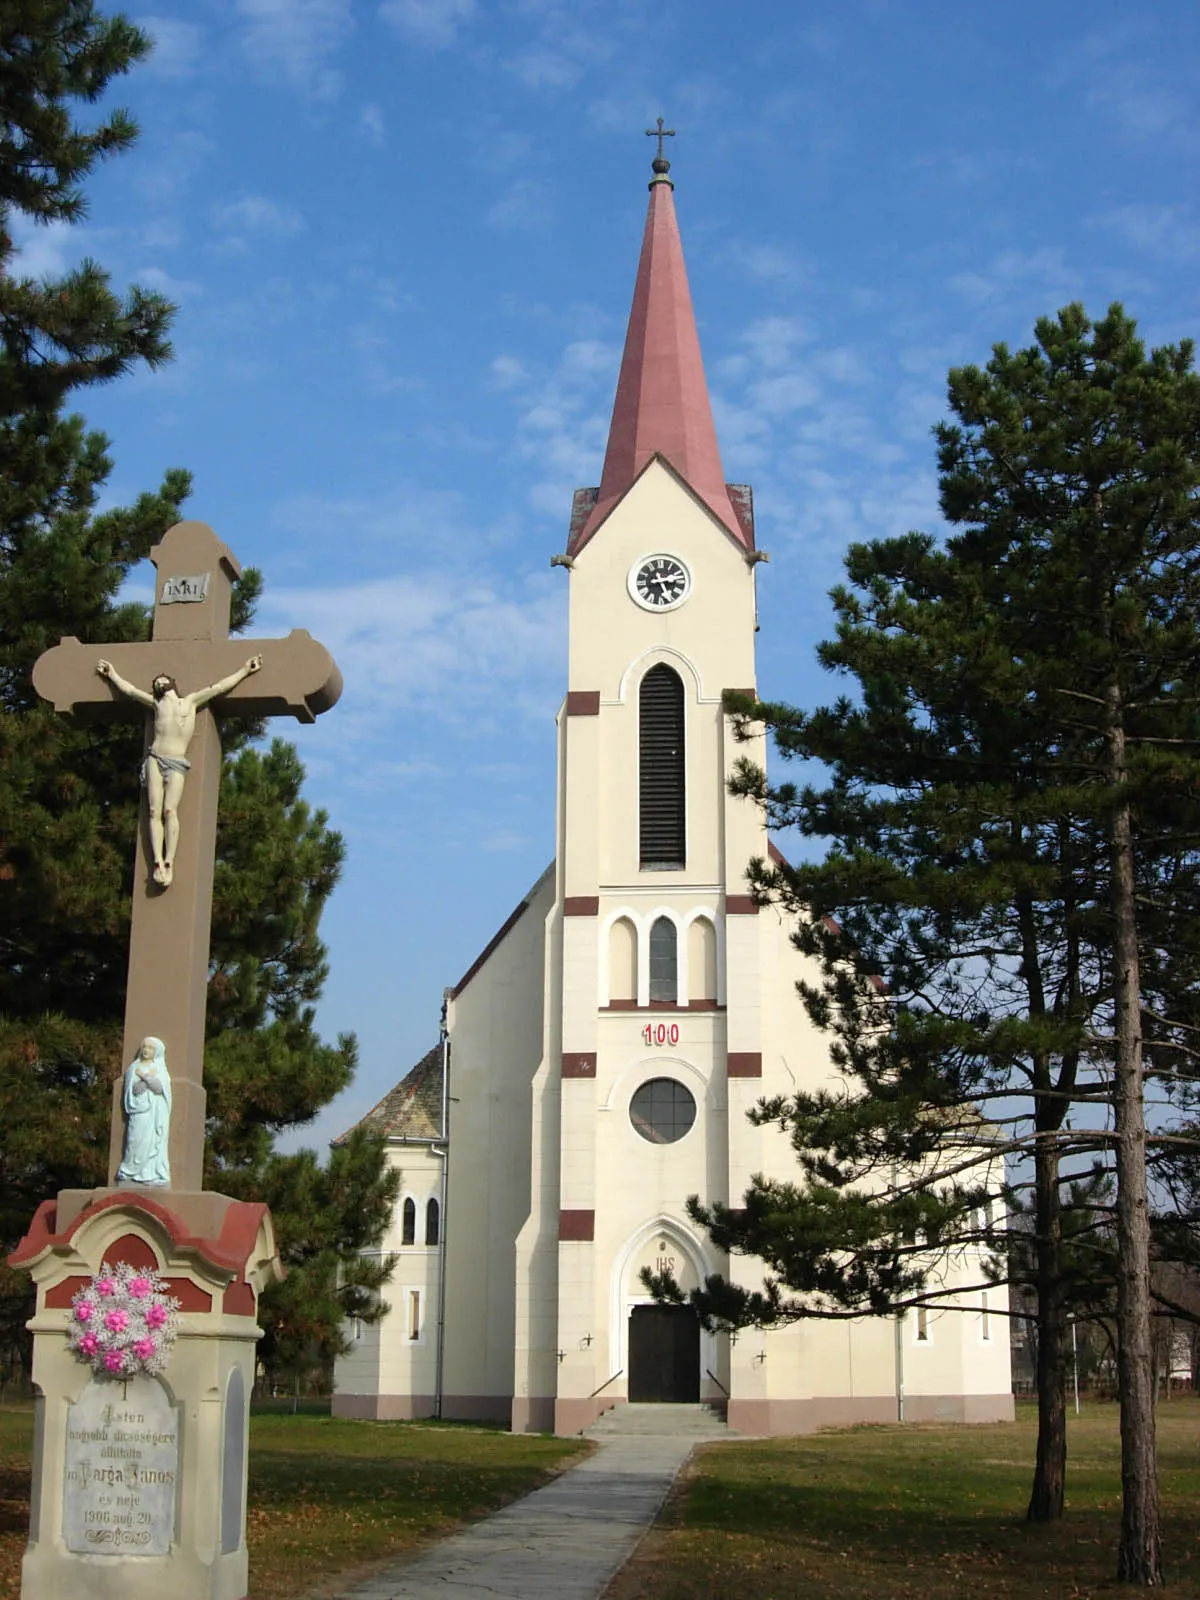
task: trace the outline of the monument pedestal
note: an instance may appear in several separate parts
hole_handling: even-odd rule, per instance
[[[282,1275],[268,1208],[212,1193],[125,1188],[64,1192],[41,1206],[10,1264],[30,1271],[37,1287],[32,1375],[37,1393],[30,1537],[23,1564],[22,1600],[242,1600],[248,1590],[245,1521],[249,1399],[254,1376],[258,1294]],[[179,1331],[161,1377],[100,1378],[68,1348],[72,1297],[102,1270],[122,1262],[157,1272],[180,1303]]]

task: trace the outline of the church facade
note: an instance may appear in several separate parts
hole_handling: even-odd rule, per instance
[[[666,163],[657,159],[601,486],[576,492],[565,555],[569,593],[569,676],[557,723],[556,857],[446,998],[442,1040],[364,1120],[384,1134],[404,1188],[386,1248],[399,1258],[382,1323],[357,1328],[335,1374],[334,1414],[381,1418],[432,1416],[505,1420],[515,1430],[578,1432],[615,1404],[656,1400],[712,1402],[743,1433],[799,1433],[825,1424],[906,1419],[1003,1420],[1012,1416],[1005,1290],[980,1291],[980,1263],[968,1252],[943,1264],[962,1295],[904,1318],[815,1321],[734,1337],[705,1333],[689,1308],[656,1307],[640,1282],[642,1269],[670,1266],[685,1289],[713,1272],[758,1285],[763,1264],[721,1254],[686,1218],[687,1195],[735,1203],[755,1172],[791,1175],[795,1162],[781,1133],[752,1127],[746,1113],[760,1099],[832,1081],[828,1042],[810,1023],[794,986],[803,969],[785,918],[746,893],[746,864],[771,849],[758,808],[726,792],[733,761],[763,749],[736,744],[721,702],[724,689],[755,689],[757,551],[750,490],[724,482]]]

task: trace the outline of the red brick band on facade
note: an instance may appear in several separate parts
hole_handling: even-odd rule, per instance
[[[597,1052],[563,1052],[561,1060],[561,1074],[563,1078],[595,1078],[597,1067]]]
[[[594,1242],[595,1211],[578,1209],[570,1210],[562,1209],[559,1215],[559,1241]]]
[[[569,896],[564,899],[563,916],[597,916],[599,911],[599,896]]]
[[[758,902],[750,895],[727,895],[725,903],[726,915],[757,915],[759,910]]]
[[[566,694],[566,711],[568,716],[598,716],[600,709],[600,691],[572,690]]]

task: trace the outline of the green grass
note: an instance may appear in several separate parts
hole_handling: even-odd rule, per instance
[[[1080,1600],[1132,1592],[1113,1581],[1120,1501],[1117,1407],[1097,1404],[1069,1424],[1068,1511],[1063,1522],[1035,1528],[1023,1524],[1035,1444],[1035,1418],[1025,1407],[1013,1426],[848,1428],[790,1440],[729,1442],[700,1450],[671,1498],[658,1525],[608,1592],[612,1600],[792,1600],[959,1600]],[[1171,1594],[1200,1598],[1200,1402],[1188,1400],[1161,1405],[1158,1415],[1159,1460],[1165,1521],[1167,1574]]]
[[[581,1449],[580,1442],[463,1426],[352,1422],[303,1415],[252,1416],[248,1532],[251,1560],[250,1600],[297,1600],[326,1576],[399,1555],[538,1486]],[[33,1407],[0,1408],[0,1600],[18,1600],[20,1563],[26,1538]]]

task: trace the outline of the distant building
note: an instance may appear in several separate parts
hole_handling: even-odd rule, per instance
[[[803,967],[784,917],[746,894],[746,863],[770,849],[758,809],[727,794],[726,779],[741,754],[721,705],[723,690],[755,686],[756,552],[751,492],[724,480],[665,161],[657,161],[601,485],[576,492],[565,556],[570,585],[569,682],[558,718],[557,855],[446,999],[446,1053],[433,1049],[365,1120],[386,1135],[404,1187],[387,1247],[400,1255],[383,1324],[362,1328],[336,1371],[336,1415],[496,1418],[519,1430],[576,1431],[624,1400],[727,1400],[730,1424],[749,1433],[802,1432],[826,1423],[895,1420],[901,1386],[907,1418],[989,1421],[1012,1418],[1005,1290],[903,1318],[811,1323],[732,1339],[703,1333],[691,1309],[654,1306],[639,1280],[641,1268],[669,1265],[686,1288],[713,1271],[758,1284],[762,1263],[723,1257],[685,1218],[686,1196],[736,1201],[754,1173],[795,1170],[787,1140],[746,1120],[757,1099],[831,1081],[828,1041],[811,1025],[794,987]],[[949,1262],[950,1281],[979,1282],[978,1260]],[[449,1059],[449,1139],[443,1124],[443,1059]]]

